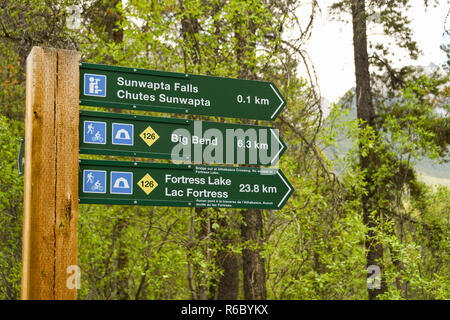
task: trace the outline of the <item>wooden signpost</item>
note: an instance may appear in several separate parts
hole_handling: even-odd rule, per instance
[[[274,166],[287,148],[275,129],[268,127],[127,115],[79,110],[79,105],[201,115],[267,120],[274,120],[287,103],[273,83],[185,74],[80,63],[80,53],[73,51],[34,47],[27,59],[25,138],[18,160],[19,170],[24,172],[24,191],[22,299],[76,299],[78,285],[72,272],[77,272],[77,220],[79,203],[150,205],[194,207],[281,209],[295,190],[279,169],[253,167],[196,165],[92,160],[79,159],[79,153],[195,161],[204,163],[243,164],[262,166]],[[210,158],[196,159],[196,151],[203,155],[208,150]],[[173,152],[177,148],[185,152]]]
[[[77,264],[77,233],[76,228],[78,209],[78,153],[73,151],[78,149],[79,95],[79,67],[80,53],[72,51],[34,47],[26,60],[26,115],[24,189],[23,228],[23,249],[22,284],[21,295],[22,299],[76,299],[76,290],[67,288],[67,269]]]

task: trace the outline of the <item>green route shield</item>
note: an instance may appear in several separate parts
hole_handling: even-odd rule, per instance
[[[270,82],[217,77],[129,68],[86,63],[81,63],[80,68],[80,105],[115,108],[144,110],[158,112],[239,118],[274,121],[286,104],[285,100],[274,84]]]
[[[127,114],[110,113],[87,111],[80,111],[79,139],[80,153],[89,154],[99,154],[192,161],[199,163],[240,164],[265,165],[269,166],[276,165],[279,159],[286,149],[286,146],[279,136],[277,130],[269,127],[209,122],[170,118],[151,117]]]
[[[293,188],[280,169],[245,167],[229,167],[194,165],[179,165],[155,163],[91,160],[80,160],[79,171],[79,203],[164,206],[193,207],[242,208],[273,209],[281,209],[293,192]]]

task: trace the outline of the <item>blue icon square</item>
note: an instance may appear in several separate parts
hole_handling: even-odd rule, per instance
[[[131,172],[121,172],[111,171],[110,188],[110,193],[113,194],[129,194],[127,195],[133,194],[133,173]]]
[[[106,79],[107,79],[105,75],[90,74],[86,73],[85,75],[84,73],[84,95],[88,96],[101,97],[106,97]]]
[[[106,193],[106,180],[107,178],[106,171],[96,170],[83,170],[83,192],[86,193]]]
[[[119,145],[126,145],[133,146],[134,142],[134,125],[132,124],[113,123],[112,126],[112,144]]]
[[[84,121],[84,137],[83,139],[84,143],[97,144],[106,144],[106,122],[88,121]]]

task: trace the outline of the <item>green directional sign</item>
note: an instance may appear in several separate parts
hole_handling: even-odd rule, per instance
[[[275,165],[286,149],[286,146],[279,136],[277,130],[269,127],[209,122],[180,119],[153,117],[125,114],[84,111],[80,111],[79,139],[80,153],[89,154],[98,154],[194,161],[200,163],[271,165]]]
[[[160,112],[241,118],[263,120],[275,120],[277,116],[282,110],[286,103],[281,94],[274,84],[270,82],[217,77],[129,68],[96,64],[82,63],[80,67],[80,105],[141,110]]]
[[[79,171],[79,203],[165,206],[196,207],[239,208],[281,209],[293,192],[293,188],[284,175],[279,169],[249,167],[231,167],[192,165],[179,165],[155,163],[129,162],[94,160],[80,160]]]

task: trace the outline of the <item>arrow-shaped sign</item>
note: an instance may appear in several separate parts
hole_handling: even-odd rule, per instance
[[[243,208],[274,209],[281,209],[293,192],[293,188],[280,169],[245,167],[232,167],[185,165],[174,165],[170,164],[93,160],[80,160],[79,173],[79,197],[80,203],[112,204],[123,204],[192,207]]]
[[[107,113],[87,111],[82,110],[80,116],[79,137],[80,153],[91,154],[120,155],[125,156],[193,161],[197,163],[238,164],[264,165],[269,166],[276,165],[279,159],[286,149],[286,145],[279,136],[278,130],[270,127],[197,121],[192,120],[143,116],[127,114]]]
[[[96,64],[82,63],[80,67],[80,105],[143,110],[159,112],[240,118],[273,121],[287,103],[274,84],[270,82],[197,75],[120,67]]]

